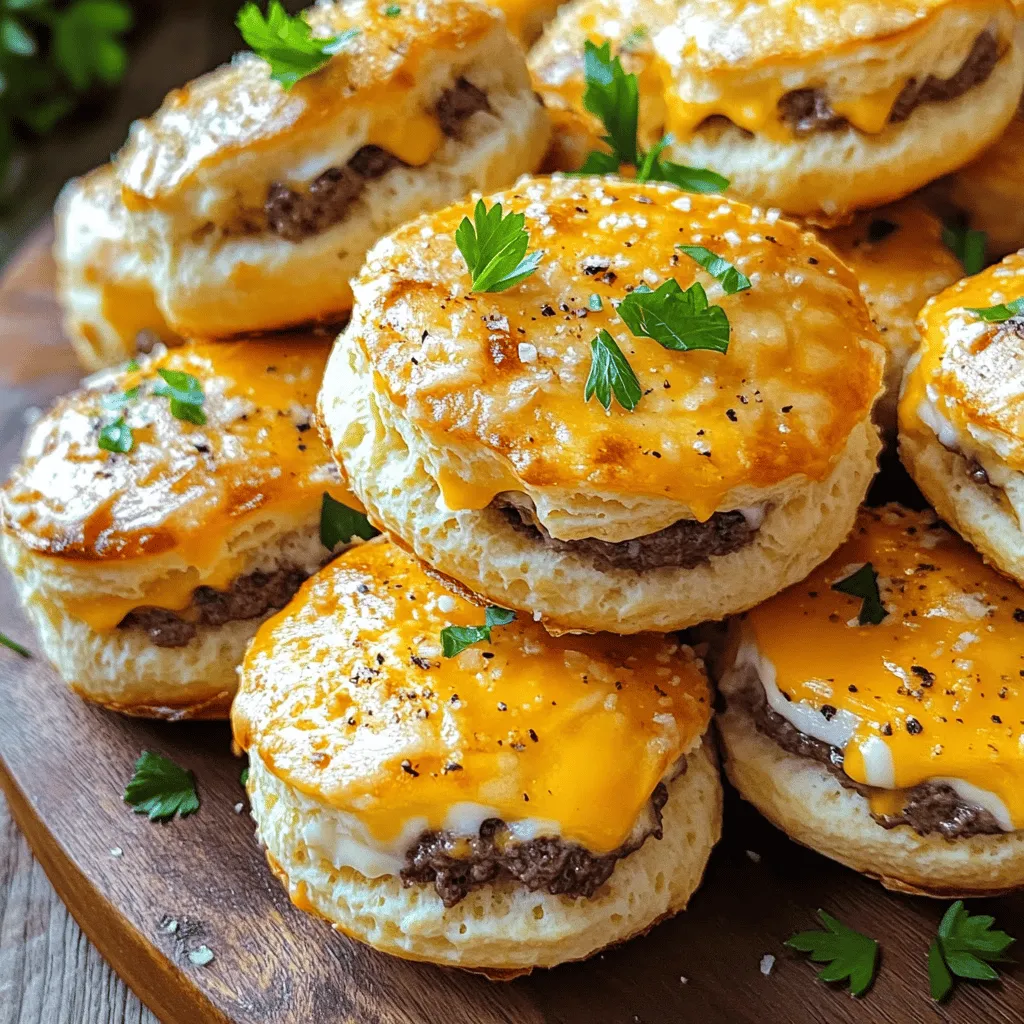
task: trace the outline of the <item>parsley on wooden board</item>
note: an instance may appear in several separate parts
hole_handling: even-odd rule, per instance
[[[999,976],[992,963],[1006,962],[1004,955],[1016,940],[1003,931],[993,931],[994,918],[987,915],[973,915],[967,912],[961,899],[950,906],[940,923],[937,935],[928,951],[928,972],[932,999],[941,1001],[948,997],[955,985],[954,978],[984,981],[996,981]]]
[[[878,625],[885,619],[887,612],[881,600],[877,579],[877,573],[869,561],[846,578],[833,584],[831,589],[863,600],[858,617],[859,625]]]
[[[699,193],[716,193],[724,191],[729,186],[729,180],[710,170],[689,167],[661,159],[661,153],[672,140],[667,134],[651,150],[644,152],[638,144],[639,92],[637,76],[624,71],[619,57],[612,57],[609,41],[597,46],[588,40],[584,46],[584,67],[585,87],[583,102],[585,108],[599,118],[606,132],[602,138],[612,152],[591,151],[576,175],[600,175],[617,173],[623,164],[636,168],[636,181],[667,181],[684,190]]]
[[[649,337],[664,347],[675,351],[710,350],[726,353],[731,332],[725,310],[718,306],[710,306],[703,286],[697,281],[684,291],[675,279],[669,279],[653,291],[645,285],[641,285],[623,299],[617,307],[617,313],[635,335]]]
[[[487,606],[485,613],[485,623],[481,626],[447,626],[440,632],[443,656],[449,658],[456,656],[473,644],[491,639],[492,627],[506,625],[515,620],[515,612],[495,606]]]
[[[591,343],[592,364],[585,386],[584,398],[587,403],[595,395],[606,411],[610,410],[612,395],[621,406],[629,411],[634,411],[642,396],[642,389],[636,376],[626,358],[612,336],[605,330],[600,330]]]
[[[967,311],[976,315],[986,322],[997,323],[1005,322],[1012,318],[1024,315],[1024,296],[1007,303],[981,308],[967,308]]]
[[[867,992],[874,980],[877,971],[879,951],[878,942],[848,927],[819,908],[817,915],[825,927],[826,931],[807,931],[794,934],[785,944],[789,947],[808,954],[813,962],[827,965],[818,974],[819,979],[826,982],[847,982],[852,995],[860,997]]]
[[[340,543],[349,543],[355,536],[365,541],[379,535],[379,531],[371,525],[366,515],[351,508],[324,492],[322,497],[320,523],[320,539],[325,548],[332,550]]]
[[[333,37],[313,38],[310,24],[300,15],[290,16],[278,0],[270,0],[265,18],[255,2],[246,3],[239,12],[236,23],[246,43],[256,54],[270,65],[272,79],[278,82],[286,89],[292,88],[299,80],[320,70],[359,34],[359,29],[351,28]]]
[[[540,251],[527,254],[529,235],[525,228],[525,216],[520,213],[503,214],[501,203],[497,203],[488,210],[481,198],[475,206],[473,221],[465,216],[456,231],[455,241],[471,275],[473,292],[502,292],[521,282],[536,270],[543,256]]]
[[[183,818],[197,811],[200,805],[193,774],[169,759],[145,750],[136,763],[134,775],[125,789],[124,800],[139,814],[147,814],[151,821],[167,821],[176,815]]]
[[[5,647],[24,658],[31,658],[32,656],[30,651],[22,645],[9,637],[0,631],[0,645]]]

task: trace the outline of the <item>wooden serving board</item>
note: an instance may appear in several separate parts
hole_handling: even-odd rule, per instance
[[[244,801],[226,724],[149,724],[102,712],[69,695],[47,664],[0,649],[0,783],[38,859],[82,928],[125,980],[166,1024],[656,1024],[775,1022],[847,1024],[905,1024],[932,1020],[971,1024],[1020,1024],[1024,1019],[1024,972],[1011,968],[998,985],[961,985],[949,1006],[937,1007],[929,1000],[925,957],[945,904],[899,896],[788,841],[732,795],[727,798],[725,836],[688,911],[642,938],[592,959],[501,985],[464,973],[390,959],[336,934],[326,925],[295,910],[265,866]],[[79,377],[61,330],[53,295],[48,233],[30,239],[0,285],[0,470],[4,475],[16,456],[28,406],[44,405]],[[782,945],[792,931],[815,926],[814,909],[822,907],[883,943],[882,972],[866,999],[855,1000],[814,980],[813,968]],[[120,797],[142,749],[160,752],[195,771],[203,807],[189,819],[159,826],[131,813]],[[4,573],[0,570],[0,630],[33,648],[34,639]],[[1024,939],[1024,895],[978,903]],[[196,967],[187,954],[204,944],[216,954],[211,964]],[[778,958],[768,977],[758,968],[765,953]]]

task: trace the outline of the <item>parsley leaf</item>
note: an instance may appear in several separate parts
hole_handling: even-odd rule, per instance
[[[727,261],[702,246],[695,246],[677,245],[676,247],[694,260],[713,277],[721,283],[726,294],[731,295],[748,289],[752,286],[750,280]]]
[[[24,658],[32,658],[31,652],[26,648],[1,632],[0,633],[0,644]]]
[[[239,779],[240,783],[243,787],[247,787],[250,774],[250,768],[247,764],[241,771]]]
[[[346,543],[356,536],[367,541],[379,535],[379,531],[371,525],[366,515],[355,510],[336,500],[325,491],[322,497],[320,524],[320,539],[325,548],[332,550],[340,543]]]
[[[879,625],[886,617],[887,611],[881,600],[877,580],[877,573],[869,561],[848,577],[832,585],[831,589],[863,600],[857,621],[862,625]]]
[[[101,449],[122,454],[130,452],[134,444],[133,432],[122,416],[113,422],[106,425],[101,429],[98,440],[98,445]]]
[[[726,353],[729,344],[730,328],[726,313],[720,306],[709,306],[705,290],[699,282],[694,282],[685,292],[674,279],[669,279],[652,292],[646,285],[638,287],[618,304],[617,312],[635,335],[650,337],[666,348],[677,351],[686,351],[702,349]]]
[[[206,424],[206,415],[202,408],[204,393],[197,378],[186,372],[160,368],[156,371],[161,379],[153,386],[153,394],[159,397],[168,397],[170,401],[170,411],[174,417],[199,425]]]
[[[987,235],[984,231],[972,230],[960,225],[947,225],[943,227],[942,236],[943,242],[960,261],[967,275],[972,276],[984,270],[986,259]]]
[[[972,980],[992,981],[998,978],[998,971],[991,966],[991,962],[1005,962],[1004,954],[1016,940],[1003,931],[993,931],[994,918],[987,915],[970,915],[961,899],[951,905],[941,921],[936,938],[929,949],[928,968],[932,999],[939,1001],[945,999],[954,988],[954,977]]]
[[[483,641],[490,641],[492,627],[510,624],[515,618],[515,612],[495,606],[487,606],[485,614],[485,625],[464,627],[456,626],[447,626],[441,632],[442,651],[445,658],[454,657],[475,643]]]
[[[383,10],[384,15],[389,18],[393,18],[399,16],[402,10],[401,6],[395,3],[387,4]]]
[[[795,934],[784,945],[809,954],[812,962],[829,964],[818,974],[819,979],[826,982],[848,981],[851,995],[860,996],[867,992],[873,982],[877,969],[879,947],[877,941],[861,934],[843,924],[819,908],[817,915],[828,931],[808,931]]]
[[[1024,315],[1024,296],[1005,304],[1000,304],[983,308],[972,308],[968,307],[967,311],[976,315],[987,322],[1002,323],[1014,317]]]
[[[138,814],[148,814],[150,821],[164,821],[177,816],[185,817],[197,811],[200,805],[192,772],[181,768],[173,761],[159,755],[144,751],[136,763],[134,776],[125,788],[124,799]]]
[[[584,65],[585,87],[583,102],[585,108],[599,118],[607,133],[601,139],[611,148],[611,154],[593,150],[586,158],[577,175],[601,175],[617,173],[623,163],[637,168],[636,181],[667,181],[684,190],[699,193],[714,193],[725,191],[730,181],[714,172],[661,160],[660,154],[671,141],[671,136],[665,135],[650,151],[643,152],[638,145],[639,91],[637,75],[625,73],[619,57],[612,58],[608,40],[598,47],[589,40],[584,43]],[[626,37],[622,49],[628,52],[643,37],[635,30]]]
[[[127,67],[127,53],[117,37],[125,33],[132,27],[133,20],[130,8],[119,0],[77,0],[55,24],[53,31],[53,55],[74,88],[80,92],[97,82],[110,87],[120,81]]]
[[[313,39],[311,27],[301,15],[289,16],[278,0],[270,0],[265,18],[254,1],[246,3],[237,16],[236,23],[245,41],[255,53],[270,65],[272,79],[280,83],[286,90],[291,88],[301,79],[320,70],[360,32],[357,28],[351,28],[334,37]]]
[[[592,364],[585,386],[585,403],[595,395],[606,411],[610,410],[612,395],[626,411],[634,411],[643,393],[636,375],[615,340],[607,331],[602,329],[591,342]]]
[[[502,292],[519,283],[536,270],[543,256],[541,251],[525,254],[529,243],[529,234],[524,228],[525,218],[523,214],[511,213],[504,217],[501,204],[497,203],[488,210],[481,198],[475,206],[473,223],[468,217],[464,217],[455,234],[456,243],[472,277],[472,292]]]
[[[649,33],[646,25],[637,25],[625,36],[620,44],[620,51],[630,53],[635,52],[648,37]]]

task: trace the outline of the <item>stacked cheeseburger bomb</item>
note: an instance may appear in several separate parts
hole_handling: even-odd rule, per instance
[[[134,715],[231,717],[236,744],[249,754],[252,811],[271,866],[297,905],[385,952],[508,977],[590,955],[686,907],[722,828],[709,675],[681,629],[725,620],[710,658],[726,707],[718,722],[727,773],[742,795],[794,838],[895,888],[930,894],[1001,892],[1024,882],[1021,752],[1024,468],[1024,256],[980,271],[978,227],[992,230],[991,257],[1024,246],[1024,229],[1000,213],[1000,195],[1019,206],[1018,109],[1024,78],[1017,14],[1009,0],[849,4],[573,0],[525,58],[497,12],[465,0],[426,0],[399,10],[348,0],[312,7],[296,30],[321,57],[283,71],[252,53],[175,93],[133,133],[114,164],[68,186],[58,209],[58,261],[69,336],[90,369],[142,355],[90,379],[37,423],[1,500],[4,554],[46,653],[83,697]],[[903,460],[936,512],[863,505],[882,443],[897,435]],[[551,8],[510,4],[516,36],[528,42]],[[525,177],[542,165],[582,176]],[[935,205],[961,225],[944,231]]]

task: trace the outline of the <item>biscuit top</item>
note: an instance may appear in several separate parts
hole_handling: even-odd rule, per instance
[[[491,641],[477,643],[452,658],[443,658],[439,635],[444,627],[482,625],[485,609],[452,594],[396,545],[380,540],[350,549],[305,584],[289,607],[261,627],[241,668],[241,688],[232,713],[235,742],[261,758],[271,772],[302,792],[358,817],[376,843],[390,844],[416,822],[413,834],[450,827],[461,810],[463,818],[540,821],[543,834],[560,834],[598,854],[615,850],[627,838],[657,785],[700,740],[710,723],[710,692],[702,664],[689,649],[658,635],[626,638],[605,634],[553,638],[527,616],[491,630]]]
[[[1024,470],[1024,316],[1016,316],[1002,323],[987,322],[968,309],[990,307],[1024,298],[1024,254],[1015,254],[974,277],[963,279],[931,300],[922,311],[918,324],[923,338],[917,367],[907,376],[900,406],[901,429],[917,430],[922,416],[943,439],[953,445],[962,438],[972,452],[980,450],[1015,471]]]
[[[785,697],[813,708],[819,723],[847,732],[844,769],[857,782],[906,790],[932,779],[957,779],[997,796],[1006,810],[997,814],[1006,828],[1024,827],[1024,591],[985,565],[977,553],[928,513],[890,507],[862,510],[852,538],[806,580],[746,614],[745,634],[774,668],[775,684]],[[886,618],[878,625],[858,625],[862,600],[831,588],[868,562],[875,569]]]
[[[962,190],[969,195],[972,188],[987,189],[1000,193],[1016,196],[1019,188],[1021,169],[1024,164],[1024,107],[1021,107],[1005,132],[995,144],[986,149],[982,155],[962,169],[957,175]]]
[[[399,16],[387,17],[387,5],[376,0],[342,0],[313,7],[306,13],[315,37],[329,38],[356,27],[359,32],[322,69],[300,80],[289,92],[271,78],[269,64],[249,52],[237,55],[234,61],[169,94],[154,116],[134,124],[128,142],[116,161],[129,206],[144,206],[192,185],[200,172],[209,172],[244,153],[257,157],[294,149],[298,162],[308,156],[303,148],[318,137],[321,150],[332,145],[331,135],[359,134],[361,144],[378,145],[408,164],[418,166],[428,161],[443,139],[437,117],[421,108],[419,94],[429,73],[429,64],[446,51],[452,56],[498,27],[500,16],[484,6],[460,0],[420,0],[402,4]],[[254,165],[237,168],[240,178],[253,177]]]
[[[884,354],[853,275],[828,249],[790,223],[723,199],[684,194],[674,188],[610,180],[535,180],[486,201],[525,214],[531,249],[545,252],[538,271],[505,293],[475,293],[453,233],[472,205],[469,201],[408,224],[376,245],[358,281],[350,339],[367,353],[378,387],[444,452],[460,446],[466,457],[441,463],[436,477],[450,508],[484,508],[499,491],[563,487],[596,495],[665,497],[679,503],[703,521],[718,509],[745,507],[799,474],[820,481],[830,473],[853,430],[867,418],[880,383]],[[728,352],[668,350],[648,337],[635,337],[616,314],[616,304],[640,284],[655,288],[671,277],[684,289],[699,279],[727,315],[732,329]],[[584,399],[593,339],[602,328],[610,332],[637,375],[644,394],[634,412]],[[752,280],[752,288],[730,296],[675,245],[701,245],[732,263]]]
[[[310,420],[329,348],[326,340],[296,338],[281,342],[256,340],[192,345],[143,362],[141,369],[105,373],[93,386],[65,397],[31,429],[21,460],[0,493],[3,527],[38,554],[110,564],[171,553],[200,571],[223,568],[225,542],[268,517],[305,522],[315,515],[325,489],[350,505],[355,502],[337,482],[337,473]],[[174,417],[168,398],[152,394],[158,368],[187,372],[197,378],[204,392],[202,426]],[[99,448],[100,429],[123,416],[133,433],[134,447],[124,455]],[[138,386],[140,391],[120,409],[108,409],[110,399]]]

